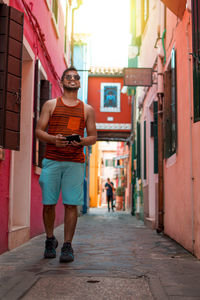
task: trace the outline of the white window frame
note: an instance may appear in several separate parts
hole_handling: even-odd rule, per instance
[[[45,0],[45,2],[49,11],[51,10],[50,0],[49,2],[49,0]]]
[[[119,83],[109,83],[105,82],[107,83],[101,83],[101,96],[100,111],[103,112],[118,112],[122,111],[120,109],[120,100],[121,84]],[[107,87],[117,87],[117,100],[116,98],[117,106],[115,107],[105,107],[104,104],[104,90],[105,92],[104,88]]]
[[[67,0],[66,5],[66,11],[67,13],[65,17],[65,31],[64,48],[64,60],[67,67],[70,63],[70,48],[71,32],[71,21],[72,23],[71,16],[71,12],[70,10],[71,8]],[[66,41],[66,45],[65,44]],[[66,50],[65,48],[66,47]]]
[[[56,33],[58,39],[60,37],[59,28],[58,23],[59,25],[59,0],[52,0],[51,3],[51,9],[52,17],[51,15],[53,25]],[[57,23],[56,20],[55,15],[53,9],[53,1],[56,1],[57,3],[58,8],[57,15],[58,13],[57,18]]]

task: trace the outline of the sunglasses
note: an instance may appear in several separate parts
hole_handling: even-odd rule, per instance
[[[64,78],[68,80],[72,80],[73,77],[75,80],[80,80],[80,76],[78,74],[74,75],[68,75],[70,74],[64,76]]]

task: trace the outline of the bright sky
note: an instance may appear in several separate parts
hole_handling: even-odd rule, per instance
[[[128,63],[128,46],[130,42],[129,24],[130,16],[129,9],[130,0],[83,0],[83,3],[76,12],[75,17],[75,33],[91,33],[91,65],[95,66],[112,67],[126,67]]]

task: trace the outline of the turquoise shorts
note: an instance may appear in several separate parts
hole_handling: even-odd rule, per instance
[[[61,190],[62,194],[63,204],[74,205],[83,205],[83,192],[84,170],[84,164],[80,163],[64,161],[57,161],[44,158],[42,162],[42,169],[39,181],[42,191],[42,203],[45,205],[54,205],[57,203]]]

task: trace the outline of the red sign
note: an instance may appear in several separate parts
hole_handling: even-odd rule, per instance
[[[124,85],[127,86],[152,86],[152,69],[150,68],[124,68]]]

